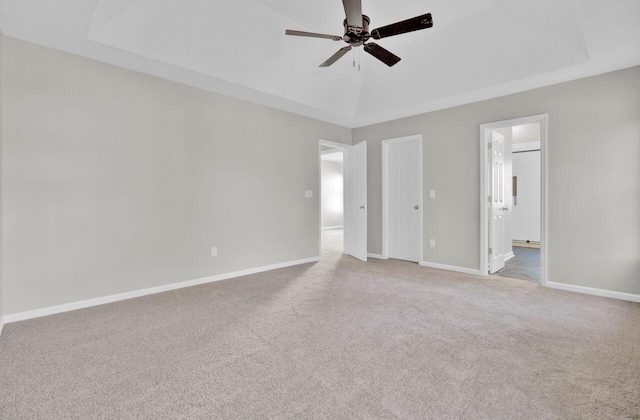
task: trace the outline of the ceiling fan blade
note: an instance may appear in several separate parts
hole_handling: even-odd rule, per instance
[[[423,15],[385,26],[371,31],[372,38],[379,39],[388,37],[432,27],[433,23],[431,12]]]
[[[361,0],[342,0],[344,7],[348,26],[361,28],[363,27],[362,16],[362,9]]]
[[[318,67],[328,67],[330,66],[343,56],[352,49],[351,45],[348,46],[343,48],[339,50],[333,55],[323,63]]]
[[[364,44],[365,51],[381,61],[390,67],[398,63],[401,59],[392,53],[376,44],[372,42],[368,42],[370,43]]]
[[[287,35],[307,37],[320,38],[327,39],[331,39],[335,41],[341,41],[343,40],[342,36],[314,33],[302,31],[292,30],[286,30],[285,33]]]

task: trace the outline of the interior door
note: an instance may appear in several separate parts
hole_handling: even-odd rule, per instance
[[[418,262],[419,254],[419,220],[421,200],[420,187],[419,146],[418,139],[407,141],[393,142],[388,145],[388,202],[387,206],[388,212],[388,254],[390,258],[400,259],[414,262]]]
[[[540,244],[541,238],[541,166],[540,162],[541,156],[539,150],[513,153],[513,175],[517,177],[518,189],[517,203],[513,207],[513,227],[512,234],[513,240],[523,241],[528,241]]]
[[[345,150],[344,157],[344,245],[345,253],[353,256],[363,261],[367,261],[367,188],[366,179],[367,175],[366,162],[366,142],[362,142],[350,148]]]
[[[492,130],[491,147],[491,218],[490,253],[490,273],[494,273],[505,267],[505,221],[504,212],[508,210],[506,205],[505,190],[505,175],[504,136]]]

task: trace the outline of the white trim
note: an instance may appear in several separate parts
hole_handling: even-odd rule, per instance
[[[327,230],[333,230],[342,229],[345,227],[341,226],[331,226],[329,227],[323,227],[320,229],[324,231]]]
[[[321,233],[323,229],[322,226],[322,179],[322,154],[323,156],[322,146],[333,147],[337,149],[342,149],[344,155],[344,150],[352,147],[351,145],[322,139],[318,139],[318,204],[317,202],[318,209],[318,253],[321,257],[322,253],[322,235]]]
[[[513,251],[511,252],[510,252],[506,254],[505,255],[505,262],[515,257],[515,255]]]
[[[554,282],[547,282],[547,287],[567,291],[598,296],[622,300],[640,303],[640,295],[621,292],[612,291],[601,289],[587,287]]]
[[[421,266],[438,269],[457,272],[468,274],[477,275],[481,275],[480,271],[476,269],[467,268],[463,267],[453,266],[442,264],[426,262],[427,261],[422,261],[418,264]]]
[[[5,318],[4,317],[0,317],[0,337],[2,334],[5,322]]]
[[[144,289],[96,298],[49,307],[7,315],[3,318],[5,323],[10,323],[35,318],[106,304],[174,290],[199,285],[230,279],[273,270],[303,264],[311,263],[319,261],[319,257],[308,258],[238,271],[230,273],[221,274],[194,280],[175,283]]]
[[[401,137],[382,141],[382,259],[389,259],[388,242],[388,228],[389,224],[387,218],[389,212],[388,207],[389,204],[387,198],[389,194],[388,175],[389,166],[388,157],[388,147],[392,144],[416,140],[418,141],[419,183],[419,201],[420,205],[419,212],[419,235],[418,263],[423,257],[423,210],[424,206],[423,195],[423,137],[422,134]]]
[[[481,275],[487,276],[489,263],[488,242],[489,229],[488,225],[487,178],[488,164],[487,166],[489,138],[491,130],[508,127],[539,122],[541,127],[541,247],[541,285],[546,287],[548,280],[548,261],[547,252],[549,248],[548,233],[548,191],[548,113],[526,117],[484,124],[479,125],[480,151],[480,255],[479,270]]]
[[[379,259],[387,259],[389,258],[384,258],[381,254],[377,254],[369,253],[366,255],[370,258]]]

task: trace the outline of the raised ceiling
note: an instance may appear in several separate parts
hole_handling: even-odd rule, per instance
[[[6,35],[319,119],[349,127],[356,127],[498,96],[640,64],[640,0],[394,0],[362,0],[364,13],[370,16],[374,28],[428,12],[433,14],[434,28],[376,41],[403,59],[391,69],[358,49],[328,68],[318,68],[320,64],[345,44],[328,40],[284,36],[285,28],[341,35],[344,15],[341,1],[271,0],[0,0],[1,28]],[[360,70],[353,67],[353,59],[360,59]]]

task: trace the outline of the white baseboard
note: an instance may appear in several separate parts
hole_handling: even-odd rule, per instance
[[[308,258],[260,267],[238,271],[230,273],[221,274],[199,279],[175,283],[112,295],[44,308],[12,314],[4,316],[4,322],[9,323],[61,313],[105,304],[159,293],[234,278],[287,267],[320,261],[319,257]]]
[[[612,291],[601,289],[587,287],[554,282],[547,282],[547,287],[562,290],[610,298],[640,303],[640,295],[621,292]]]
[[[512,252],[505,254],[505,262],[515,257],[515,254]]]
[[[367,254],[368,258],[380,259],[384,259],[382,255],[381,254],[377,254],[369,253]]]
[[[332,226],[328,227],[322,227],[321,230],[328,230],[343,229],[343,226]]]
[[[440,269],[444,270],[457,272],[476,275],[481,275],[480,270],[454,266],[447,265],[427,262],[422,260],[419,265],[432,268]]]
[[[5,321],[4,317],[0,317],[0,335],[1,337],[2,333],[4,327]]]

